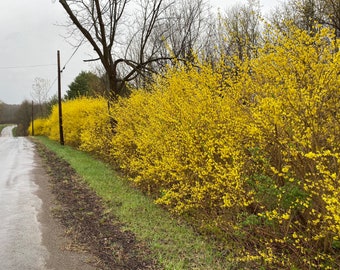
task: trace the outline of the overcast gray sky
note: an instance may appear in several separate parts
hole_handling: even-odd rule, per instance
[[[8,1],[0,0],[0,100],[8,104],[19,104],[26,99],[31,100],[32,85],[36,77],[47,79],[52,83],[57,78],[57,65],[56,67],[57,50],[60,50],[61,56],[61,65],[63,66],[73,53],[74,48],[62,37],[66,35],[66,28],[56,25],[64,23],[68,18],[58,1],[46,0],[12,0]],[[81,47],[67,65],[65,70],[62,75],[62,89],[64,94],[68,86],[81,71],[86,70],[91,70],[94,68],[93,63],[90,65],[83,62],[84,59],[90,59],[89,55],[93,53],[90,47],[85,45]],[[236,3],[246,3],[246,0],[209,0],[213,6],[218,7],[222,10]],[[262,0],[261,3],[266,11],[278,3],[278,0]],[[56,82],[49,92],[49,97],[57,92],[57,84]]]

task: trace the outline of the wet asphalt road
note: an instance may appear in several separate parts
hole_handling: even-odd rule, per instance
[[[0,143],[0,269],[14,270],[21,269],[45,269],[44,267],[48,253],[47,249],[42,245],[42,234],[40,228],[40,224],[36,218],[41,208],[42,202],[35,193],[38,189],[32,178],[32,170],[34,167],[34,146],[28,139],[21,137],[16,138],[12,137],[12,127],[7,127],[1,132]]]
[[[89,253],[81,252],[67,248],[70,244],[70,239],[66,237],[64,229],[54,218],[50,210],[55,207],[54,200],[54,196],[51,191],[48,181],[48,176],[42,166],[40,158],[35,153],[35,146],[29,139],[22,137],[12,137],[12,130],[14,126],[3,128],[0,138],[0,270],[94,270],[99,268],[93,266],[91,262],[97,260]]]

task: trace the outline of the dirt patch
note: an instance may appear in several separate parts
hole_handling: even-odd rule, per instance
[[[83,181],[69,164],[58,157],[41,143],[35,141],[36,147],[49,175],[49,179],[52,191],[56,198],[56,206],[53,210],[53,214],[65,228],[66,235],[72,239],[72,249],[84,250],[95,256],[100,261],[96,263],[96,267],[100,269],[112,269],[117,270],[126,269],[161,269],[151,258],[150,252],[146,244],[137,241],[135,236],[132,232],[124,230],[121,222],[111,214],[106,213],[103,202]]]

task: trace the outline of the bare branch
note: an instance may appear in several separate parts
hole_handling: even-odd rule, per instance
[[[90,62],[100,60],[107,74],[109,97],[120,95],[124,83],[133,79],[143,84],[151,78],[151,74],[162,70],[166,62],[172,61],[174,56],[190,59],[193,50],[203,47],[199,44],[204,38],[205,26],[207,21],[204,17],[205,11],[204,0],[198,0],[194,1],[188,0],[134,0],[139,3],[137,10],[135,3],[130,0],[58,0],[69,16],[75,28],[81,33],[92,46],[99,57],[83,61]],[[136,20],[132,21],[129,12],[134,7]],[[169,48],[176,53],[169,52]]]

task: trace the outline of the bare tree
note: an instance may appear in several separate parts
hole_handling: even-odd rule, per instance
[[[150,80],[152,74],[158,71],[155,68],[159,62],[167,62],[174,58],[159,53],[159,48],[153,40],[154,36],[158,34],[157,29],[160,22],[164,21],[164,17],[165,11],[174,4],[170,1],[138,0],[135,6],[134,24],[135,24],[137,31],[131,29],[129,39],[128,37],[129,42],[124,55],[125,59],[131,59],[125,63],[125,70],[119,70],[123,73],[128,74],[127,78],[131,81],[134,80],[137,87],[143,85]]]
[[[338,0],[316,0],[317,6],[318,7],[317,14],[317,21],[322,24],[334,29],[337,37],[339,38],[340,36],[340,1]]]
[[[209,8],[204,0],[85,0],[58,0],[70,17],[70,22],[69,26],[73,35],[75,30],[89,42],[98,56],[95,60],[100,60],[106,72],[110,97],[114,99],[119,95],[123,95],[126,83],[140,85],[148,81],[153,73],[161,71],[163,67],[175,58],[185,61],[192,61],[193,53],[202,52],[208,43],[211,32]]]
[[[224,16],[221,17],[218,23],[218,35],[219,41],[217,45],[220,51],[221,55],[237,56],[241,61],[246,57],[250,58],[255,57],[261,41],[260,20],[261,15],[259,1],[248,1],[248,4],[240,5],[236,5],[229,9]]]
[[[109,97],[115,99],[118,95],[122,95],[125,83],[134,79],[136,75],[142,73],[149,64],[160,59],[151,57],[145,58],[146,46],[152,34],[154,27],[166,5],[164,0],[140,0],[141,11],[144,18],[141,29],[136,27],[132,12],[137,4],[129,0],[65,0],[58,0],[68,14],[71,21],[70,27],[75,27],[81,34],[92,46],[99,58],[91,60],[100,60],[108,76],[108,81]],[[132,44],[135,40],[139,40],[139,55],[138,59],[133,59],[127,58],[126,48],[130,48],[129,44]],[[133,35],[129,35],[129,30],[137,28]],[[133,40],[130,40],[131,36]]]
[[[157,29],[161,31],[160,33],[165,41],[165,44],[175,56],[183,59],[192,60],[193,54],[194,53],[202,52],[205,44],[207,41],[207,34],[209,34],[211,22],[209,20],[210,15],[209,12],[209,8],[207,4],[204,0],[198,0],[194,1],[188,0],[183,0],[181,1],[177,1],[177,4],[173,5],[165,11],[165,16],[164,21],[161,21]]]
[[[142,12],[135,18],[141,32],[137,33],[138,39],[129,44],[130,48],[128,52],[130,58],[139,59],[140,62],[147,61],[148,65],[144,66],[136,84],[139,86],[151,81],[153,73],[160,73],[169,64],[169,60],[174,58],[182,62],[193,62],[196,55],[204,56],[207,45],[211,39],[209,36],[211,33],[211,25],[212,25],[209,7],[204,0],[191,1],[189,0],[177,0],[166,4],[159,15],[158,20],[154,20],[148,13]],[[155,2],[152,0],[141,0],[140,3],[141,10],[147,10],[142,4],[149,4]],[[152,31],[148,28],[145,26],[152,26]],[[148,39],[143,38],[147,32]],[[157,59],[157,61],[149,61],[149,59]],[[149,23],[150,19],[153,23]]]
[[[35,103],[38,104],[40,112],[40,116],[42,117],[46,116],[47,111],[45,107],[45,105],[48,99],[48,91],[50,87],[50,81],[47,79],[36,77],[32,86],[32,90],[31,95]]]
[[[284,3],[279,7],[276,10],[271,17],[271,22],[283,30],[285,30],[285,22],[289,21],[293,23],[300,28],[308,31],[312,34],[316,30],[314,26],[317,23],[327,26],[335,30],[336,36],[340,37],[340,0],[290,0]]]

